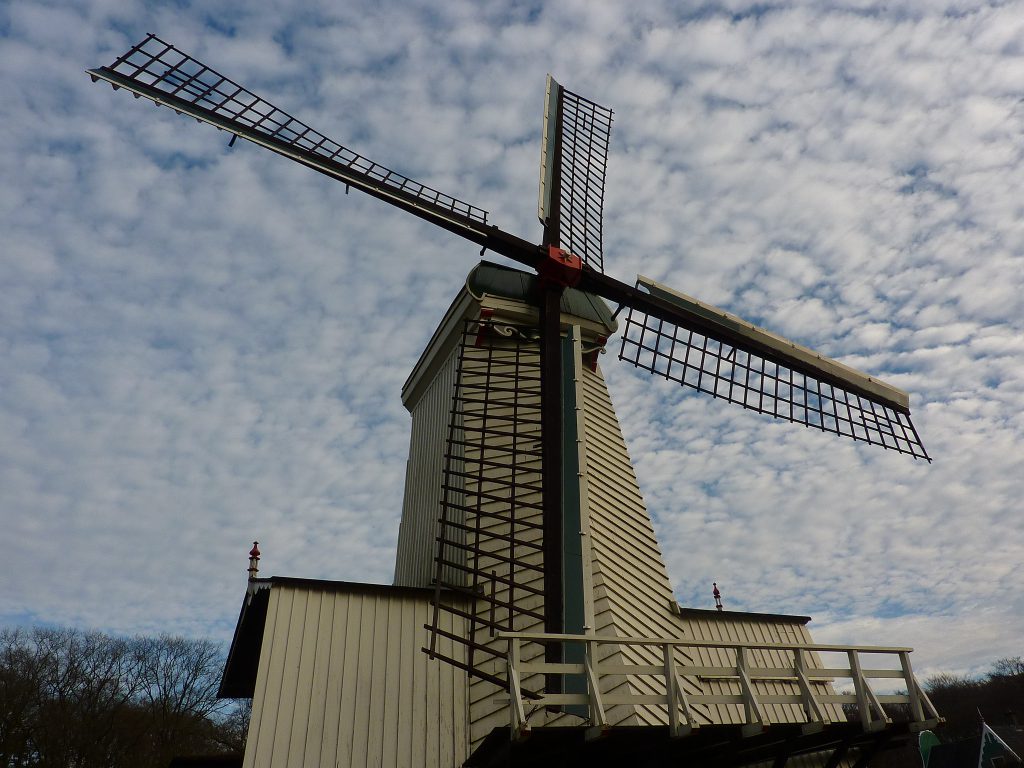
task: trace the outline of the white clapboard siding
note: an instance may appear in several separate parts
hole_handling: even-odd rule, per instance
[[[591,572],[594,607],[594,630],[598,635],[625,637],[671,637],[756,642],[811,641],[800,617],[770,616],[739,618],[737,613],[678,612],[672,587],[601,370],[584,367],[577,383],[577,401],[582,408],[581,452],[585,477],[583,502],[589,516]],[[406,488],[395,573],[395,584],[424,587],[432,582],[444,452],[452,395],[456,385],[456,359],[463,318],[477,315],[482,303],[462,294],[452,306],[403,390],[404,401],[413,418]],[[509,725],[508,707],[500,701],[503,692],[487,681],[472,679],[467,700],[470,749],[474,748],[495,728]],[[613,725],[659,725],[667,723],[666,708],[649,705],[618,705],[608,708],[608,722]],[[608,676],[600,680],[603,693],[664,694],[664,681],[657,676]],[[660,650],[651,647],[604,645],[600,650],[604,662],[661,665]],[[694,713],[704,723],[741,723],[740,707],[697,705]],[[732,664],[723,651],[690,651],[679,647],[675,653],[678,663]],[[683,679],[686,692],[738,692],[736,681]],[[511,300],[496,302],[485,296],[483,305],[512,317],[529,315],[527,307]],[[574,716],[553,714],[540,710],[529,719],[534,726],[579,722]],[[775,705],[768,708],[771,719],[779,722],[803,719],[795,706]],[[757,682],[758,691],[794,693],[795,685],[787,681]],[[753,657],[783,663],[782,652],[767,651]],[[541,631],[541,622],[526,621],[514,628],[520,631]],[[499,658],[483,665],[489,672],[501,673],[504,661]],[[504,647],[478,629],[474,641]],[[539,647],[523,646],[524,662],[539,651]],[[584,328],[585,341],[593,344],[597,331]],[[497,414],[502,406],[497,395],[488,410]],[[563,324],[578,320],[563,314]],[[485,527],[500,532],[492,520]],[[528,558],[540,562],[540,552]]]
[[[340,766],[377,766],[381,768],[427,766],[446,768],[461,765],[468,755],[466,675],[452,666],[430,660],[421,650],[430,609],[426,594],[391,588],[335,588],[299,585],[275,585],[271,590],[255,687],[252,717],[243,765],[247,768],[336,768]],[[461,622],[444,613],[447,631],[462,632]],[[459,652],[449,646],[447,655]]]
[[[430,586],[434,578],[436,542],[439,530],[439,520],[445,448],[456,375],[457,349],[450,349],[447,358],[436,369],[436,374],[414,403],[407,403],[412,416],[410,451],[407,463],[403,507],[398,540],[394,581],[396,585],[420,587]]]
[[[683,637],[679,620],[671,610],[674,600],[671,584],[600,367],[595,370],[584,368],[581,386],[585,429],[586,467],[597,634],[623,637]],[[664,708],[639,705],[618,705],[609,716],[610,721],[626,725],[656,725],[668,722]],[[664,680],[656,677],[610,678],[607,689],[638,694],[664,694]],[[612,663],[661,664],[660,652],[656,647],[622,646],[619,659],[608,659]],[[681,662],[688,660],[685,651],[678,649],[676,658]],[[698,717],[704,714],[704,707],[695,707]]]
[[[677,613],[670,581],[603,376],[599,369],[583,371],[587,481],[594,577],[597,634],[639,637],[677,637],[684,639],[761,643],[813,642],[802,617],[692,611]],[[740,705],[701,705],[694,708],[699,720],[710,723],[742,723],[744,718]],[[680,648],[675,652],[678,663],[733,665],[736,659],[720,649],[688,650]],[[735,680],[682,680],[687,692],[740,693]],[[659,653],[654,647],[634,646],[622,649],[622,662],[640,664],[661,664]],[[805,718],[799,705],[768,705],[765,712],[773,722],[799,722]],[[631,693],[664,694],[664,680],[654,676],[629,679]],[[637,706],[632,714],[634,724],[662,724],[667,721],[664,708]],[[792,664],[791,656],[781,651],[752,651],[751,663],[783,667]],[[796,693],[796,684],[789,681],[758,681],[754,687],[760,693]],[[821,667],[821,661],[812,654],[808,666]],[[622,707],[616,717],[623,718]]]

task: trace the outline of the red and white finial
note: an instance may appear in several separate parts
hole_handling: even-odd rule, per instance
[[[257,577],[258,571],[258,564],[260,557],[260,552],[258,548],[258,542],[254,540],[253,546],[249,553],[248,582],[249,580],[250,585],[254,583]]]
[[[717,582],[713,582],[713,596],[715,600],[716,608],[719,612],[723,610],[723,606],[721,598],[721,593],[717,586]]]

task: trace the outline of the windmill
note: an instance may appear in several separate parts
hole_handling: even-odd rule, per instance
[[[329,138],[152,34],[110,64],[87,72],[93,77],[208,124],[286,157],[381,200],[532,270],[525,292],[538,311],[536,320],[511,328],[481,316],[466,324],[460,356],[460,383],[452,408],[434,580],[437,593],[427,652],[503,687],[510,682],[485,663],[497,653],[473,632],[455,639],[467,647],[464,659],[441,653],[436,646],[442,612],[454,613],[493,634],[520,628],[523,621],[542,621],[544,632],[553,635],[582,631],[566,606],[581,586],[568,559],[565,444],[568,421],[562,383],[565,369],[575,358],[566,355],[566,345],[582,346],[570,328],[563,339],[562,316],[571,302],[616,305],[608,326],[625,310],[619,358],[678,384],[760,413],[930,461],[910,417],[907,393],[696,299],[641,276],[631,286],[604,273],[602,211],[612,112],[548,79],[545,99],[538,213],[543,229],[539,243],[519,237],[491,224],[487,212],[380,165]],[[491,537],[503,540],[502,569],[484,567],[481,529],[466,524],[465,512],[480,516],[492,505],[486,513],[509,527]],[[490,491],[477,489],[469,501],[465,483],[467,450],[476,450],[475,467],[497,469]],[[503,386],[508,394],[500,412],[487,413],[488,404],[473,396],[472,377],[483,377],[491,389]],[[480,410],[502,425],[479,428],[471,446],[463,419],[469,407],[479,420]],[[543,645],[547,662],[570,661],[566,645],[557,641]],[[469,607],[453,605],[442,597],[442,590],[462,591],[473,598]],[[551,674],[543,683],[548,694],[573,682]],[[532,559],[516,555],[526,549],[541,555]],[[497,450],[503,458],[481,458],[483,453]],[[512,335],[530,344],[504,343]]]

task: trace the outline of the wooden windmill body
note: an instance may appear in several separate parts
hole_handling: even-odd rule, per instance
[[[527,267],[533,272],[484,262],[473,269],[402,390],[414,421],[394,585],[387,587],[285,579],[252,579],[237,629],[221,693],[254,696],[254,716],[243,764],[247,766],[617,764],[638,753],[648,765],[786,763],[790,758],[837,765],[851,749],[866,754],[938,719],[909,667],[909,649],[831,649],[811,645],[805,618],[692,611],[677,606],[597,359],[611,335],[620,331],[620,358],[680,384],[759,412],[927,459],[910,416],[906,393],[646,278],[628,286],[603,273],[601,210],[612,112],[549,81],[546,94],[539,212],[544,234],[537,245],[493,226],[483,210],[395,173],[338,144],[163,41],[151,36],[93,76],[274,151]],[[866,653],[895,655],[903,679],[909,718],[893,723],[859,659]],[[826,653],[844,653],[849,666],[822,668]],[[855,693],[838,695],[830,681],[849,677]],[[847,723],[843,703],[856,704],[857,722]]]
[[[462,600],[448,604],[463,621],[460,661],[503,683],[507,641],[498,636],[501,631],[543,632],[540,595],[544,553],[535,545],[542,527],[540,494],[520,494],[520,516],[512,523],[502,495],[515,492],[509,477],[517,467],[519,484],[536,484],[541,468],[512,460],[507,451],[487,451],[496,442],[508,446],[518,441],[520,453],[535,453],[540,432],[539,393],[520,380],[534,381],[540,354],[528,330],[536,327],[536,308],[530,306],[530,275],[484,262],[473,271],[403,389],[403,399],[412,416],[412,435],[395,571],[395,585],[434,588],[440,581],[478,593],[475,611]],[[565,490],[578,514],[565,527],[567,550],[578,554],[578,559],[564,558],[565,573],[576,570],[577,604],[566,611],[572,622],[566,632],[623,638],[768,639],[777,642],[810,642],[803,617],[737,615],[679,609],[597,357],[605,339],[617,329],[609,311],[598,301],[572,290],[563,298],[564,398],[567,419],[564,433],[576,456],[565,459]],[[497,697],[496,681],[479,676],[470,681],[470,743],[476,747],[494,728],[508,725],[508,705]],[[606,712],[608,726],[668,725],[664,709],[636,703],[610,705]],[[661,664],[660,651],[652,646],[605,645],[598,654],[601,664]],[[664,683],[619,674],[601,678],[602,693],[609,695],[664,695]],[[532,726],[587,723],[587,713],[569,705],[564,713],[538,709],[531,718]],[[743,723],[743,716],[737,705],[699,707],[703,723]],[[544,657],[540,645],[525,643],[522,661],[528,664]],[[586,691],[583,674],[566,680],[565,690]],[[545,688],[541,675],[522,678],[523,688]],[[445,487],[457,486],[461,504],[445,503]],[[457,519],[439,519],[438,508],[464,509]],[[709,654],[677,649],[677,653],[697,662]],[[517,408],[524,422],[517,429],[508,422]],[[796,714],[779,711],[775,717],[796,722]],[[464,453],[452,452],[453,432]],[[450,571],[438,577],[438,559]],[[470,653],[483,659],[469,662]]]

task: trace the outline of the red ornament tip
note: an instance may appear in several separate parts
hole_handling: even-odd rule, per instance
[[[253,546],[249,553],[249,557],[260,557],[260,552],[258,548],[258,542],[254,541]]]

